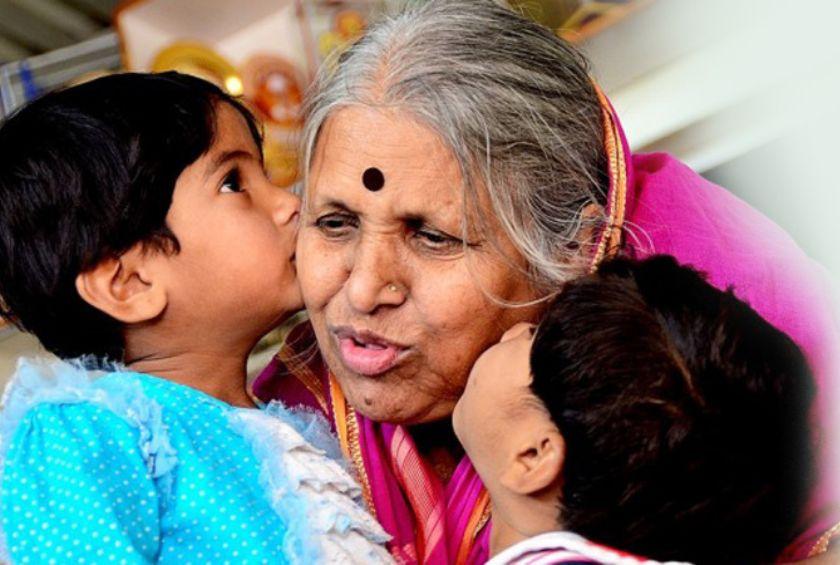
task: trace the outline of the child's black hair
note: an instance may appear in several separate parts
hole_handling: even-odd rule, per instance
[[[108,257],[116,257],[140,242],[169,253],[178,253],[178,242],[165,223],[176,181],[180,174],[208,150],[214,141],[217,104],[226,103],[237,109],[245,119],[257,145],[261,146],[260,130],[250,113],[238,102],[211,83],[173,72],[158,74],[119,74],[48,94],[21,109],[0,125],[0,295],[3,301],[2,316],[37,336],[45,347],[63,358],[90,355],[120,360],[125,347],[120,323],[83,301],[75,289],[76,276]]]
[[[673,258],[661,256],[638,262],[620,259],[604,264],[597,273],[569,283],[550,308],[537,331],[531,353],[532,391],[543,401],[566,441],[566,458],[563,472],[560,520],[564,528],[603,543],[658,560],[674,559],[712,565],[771,563],[795,535],[811,483],[813,448],[808,423],[814,385],[802,353],[793,342],[731,293],[714,289],[696,270],[679,266]]]

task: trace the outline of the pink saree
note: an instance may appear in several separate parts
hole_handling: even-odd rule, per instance
[[[610,181],[607,211],[611,220],[600,238],[593,266],[619,250],[639,258],[656,253],[668,254],[707,273],[710,282],[720,288],[731,287],[771,323],[789,334],[804,350],[813,367],[819,391],[815,417],[824,468],[800,539],[785,553],[784,559],[799,559],[825,551],[833,536],[840,533],[840,494],[828,478],[840,476],[828,462],[836,460],[825,446],[835,444],[826,435],[831,406],[838,406],[837,389],[836,354],[840,336],[831,314],[828,287],[820,270],[779,227],[723,189],[708,182],[668,154],[631,155],[619,123],[609,103],[601,96]],[[389,549],[401,563],[483,563],[488,559],[489,511],[487,494],[468,459],[464,458],[447,484],[442,484],[415,448],[409,429],[369,420],[355,413],[319,356],[301,354],[315,343],[310,326],[303,324],[295,328],[285,347],[254,382],[254,394],[264,400],[279,399],[291,405],[305,405],[322,412],[332,423],[345,455],[357,472],[369,508],[393,538]]]

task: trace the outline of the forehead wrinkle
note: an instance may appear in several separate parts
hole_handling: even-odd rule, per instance
[[[409,153],[397,155],[356,148],[350,146],[331,151],[325,160],[329,160],[332,165],[335,174],[345,176],[363,188],[362,176],[368,168],[377,168],[382,172],[385,178],[385,189],[392,184],[421,183],[424,190],[434,187],[438,187],[446,174],[440,170],[439,162],[429,158],[418,158],[417,154],[413,155]],[[452,179],[459,183],[459,177]]]
[[[423,190],[413,194],[404,194],[394,199],[392,211],[395,216],[406,222],[419,221],[436,225],[445,224],[451,229],[460,228],[462,217],[462,207],[456,198],[435,199],[428,191]],[[416,191],[407,191],[411,193]]]
[[[358,179],[355,174],[356,168],[345,161],[329,168],[325,163],[320,164],[321,170],[318,175],[318,189],[312,193],[314,203],[318,206],[332,206],[349,210],[361,216],[372,216],[381,211],[395,219],[402,221],[421,219],[434,223],[444,222],[452,225],[450,229],[459,228],[463,214],[463,202],[459,191],[450,185],[428,175],[428,182],[418,182],[418,176],[408,180],[404,174],[390,175],[384,171],[386,182],[382,190],[375,192],[369,191],[362,182],[363,167],[358,167]],[[353,171],[343,175],[341,169]]]
[[[433,160],[424,160],[423,167],[417,169],[418,174],[409,178],[405,169],[392,177],[386,171],[386,187],[382,192],[386,191],[389,184],[401,193],[395,200],[394,205],[394,213],[406,219],[426,219],[456,223],[460,226],[464,209],[460,175],[456,168],[453,175],[444,174],[440,169],[431,166]],[[405,189],[405,185],[412,185],[410,190]]]
[[[316,196],[340,199],[346,207],[370,216],[381,210],[393,218],[401,220],[423,218],[433,223],[445,223],[448,230],[460,230],[463,221],[464,209],[461,173],[456,161],[435,132],[405,114],[350,107],[341,110],[327,120],[317,145],[312,178],[318,177]],[[385,186],[374,194],[364,186],[362,179],[365,169],[377,167],[385,176]]]
[[[417,173],[421,171],[438,172],[442,161],[447,161],[450,166],[455,164],[454,158],[436,133],[404,112],[363,107],[348,107],[340,110],[326,121],[319,140],[317,150],[323,150],[329,145],[331,159],[345,160],[350,157],[353,168],[361,172],[372,166],[380,168],[388,178],[398,172],[385,165],[389,161],[394,162],[400,168],[408,168]]]

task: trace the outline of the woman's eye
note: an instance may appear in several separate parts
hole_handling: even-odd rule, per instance
[[[443,253],[450,253],[462,250],[464,246],[464,242],[460,239],[434,230],[426,229],[419,229],[414,234],[414,238],[426,249],[434,252]]]
[[[241,177],[238,170],[233,170],[226,175],[221,185],[220,190],[221,193],[237,193],[244,192],[244,189],[241,184]]]
[[[313,224],[323,233],[329,237],[340,237],[345,235],[358,226],[358,220],[353,216],[346,214],[333,213],[318,217]]]

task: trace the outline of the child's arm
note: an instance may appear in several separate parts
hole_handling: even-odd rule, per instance
[[[0,507],[2,511],[2,529],[9,558],[14,562],[46,562],[52,558],[60,562],[99,562],[112,556],[119,562],[140,563],[155,561],[160,549],[160,512],[158,492],[138,446],[138,430],[109,410],[90,403],[72,404],[41,404],[28,411],[13,435],[3,464],[0,488]]]

